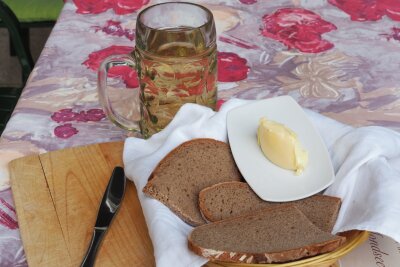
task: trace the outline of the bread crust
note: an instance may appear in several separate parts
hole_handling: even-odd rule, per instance
[[[342,245],[345,241],[345,237],[338,236],[337,239],[320,243],[312,244],[299,248],[278,252],[251,253],[223,251],[204,248],[195,245],[189,235],[188,242],[188,248],[198,255],[199,255],[214,261],[255,264],[280,263],[292,261],[325,253],[333,251]]]
[[[195,244],[195,243],[192,239],[192,232],[188,237],[188,248],[198,255],[202,256],[211,260],[212,261],[216,261],[238,263],[256,264],[283,263],[314,256],[333,251],[345,243],[347,237],[335,235],[335,239],[317,243],[312,243],[298,248],[276,252],[253,253],[236,251],[225,251],[214,249],[201,247]],[[220,224],[229,221],[238,221],[255,216],[257,215],[252,214],[250,215],[246,215],[214,222],[211,224]],[[278,207],[272,207],[261,210],[266,211],[285,209],[296,207],[292,204],[284,204]],[[207,225],[197,227],[199,228],[209,226]]]

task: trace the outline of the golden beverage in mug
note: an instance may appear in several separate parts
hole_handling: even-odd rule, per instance
[[[192,42],[184,42],[180,41],[180,30],[174,29],[171,33],[165,30],[153,37],[155,41],[152,45],[150,51],[144,51],[137,47],[134,53],[137,62],[139,62],[138,71],[140,82],[141,95],[143,103],[141,112],[143,113],[141,121],[142,134],[146,135],[155,133],[164,128],[172,119],[180,107],[186,103],[196,103],[215,109],[217,89],[216,85],[217,69],[216,47],[215,45],[207,49],[199,31],[195,29],[191,30],[193,38]],[[183,30],[187,32],[188,28]]]
[[[215,28],[211,12],[198,5],[182,2],[178,3],[164,3],[147,8],[140,13],[137,20],[136,37],[136,47],[130,58],[106,59],[99,71],[99,96],[108,116],[112,121],[123,128],[133,131],[139,131],[146,138],[163,129],[172,119],[181,106],[186,103],[196,103],[215,109],[217,97],[217,58]],[[140,87],[140,119],[136,121],[126,119],[114,113],[106,95],[106,82],[102,81],[106,74],[106,70],[112,66],[124,64],[137,68]]]

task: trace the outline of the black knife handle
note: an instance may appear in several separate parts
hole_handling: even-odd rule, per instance
[[[92,237],[91,242],[85,257],[84,258],[82,262],[81,267],[93,267],[95,262],[97,252],[100,244],[106,231],[105,230],[97,229],[95,227]]]

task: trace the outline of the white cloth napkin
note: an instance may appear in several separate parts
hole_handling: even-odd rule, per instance
[[[326,190],[326,194],[341,197],[343,201],[338,219],[334,229],[334,233],[353,229],[374,231],[391,237],[400,243],[400,133],[381,127],[370,127],[354,128],[340,123],[311,111],[306,110],[308,117],[318,130],[329,150],[336,174],[336,181]],[[225,103],[219,112],[215,112],[208,108],[193,104],[186,104],[179,111],[173,120],[164,130],[147,140],[136,138],[128,138],[125,143],[123,158],[127,177],[135,183],[153,244],[157,267],[170,266],[173,261],[175,266],[200,266],[208,261],[192,253],[187,247],[187,236],[193,228],[181,220],[165,206],[156,200],[145,196],[142,191],[150,174],[161,159],[176,146],[190,139],[204,137],[227,141],[226,120],[226,115],[229,110],[250,102],[245,100],[233,99]]]

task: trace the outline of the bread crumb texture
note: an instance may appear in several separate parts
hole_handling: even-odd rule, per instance
[[[242,177],[235,163],[229,146],[223,142],[211,139],[195,139],[182,144],[170,152],[158,165],[150,176],[149,180],[143,191],[147,195],[159,200],[167,206],[181,218],[188,223],[194,226],[200,225],[206,223],[199,210],[198,203],[198,196],[200,191],[204,188],[220,182],[231,181],[240,181]]]

